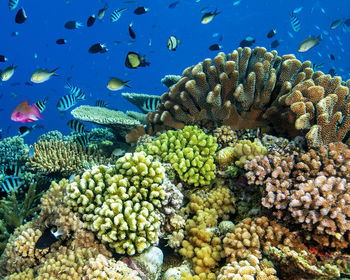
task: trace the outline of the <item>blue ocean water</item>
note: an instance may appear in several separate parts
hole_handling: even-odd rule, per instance
[[[222,51],[227,53],[238,47],[241,40],[248,36],[253,37],[256,41],[252,47],[261,46],[270,49],[271,42],[276,39],[282,41],[276,49],[280,55],[293,53],[300,60],[309,60],[317,64],[323,63],[325,73],[332,69],[345,80],[349,79],[350,43],[350,33],[344,24],[333,30],[329,29],[331,24],[336,19],[349,17],[350,2],[346,0],[331,1],[327,0],[317,1],[293,0],[289,1],[245,0],[237,1],[179,0],[175,8],[168,8],[173,1],[109,1],[87,0],[56,1],[20,0],[17,8],[13,11],[9,11],[6,0],[0,3],[0,14],[1,38],[0,53],[8,58],[8,62],[0,63],[0,70],[12,64],[18,66],[13,77],[9,81],[0,83],[0,115],[3,137],[18,135],[18,128],[24,124],[13,122],[10,118],[11,113],[18,104],[26,100],[31,104],[47,96],[49,100],[46,110],[42,113],[43,119],[36,122],[45,128],[36,129],[24,139],[26,143],[32,143],[44,132],[56,129],[67,135],[70,131],[66,124],[71,118],[70,109],[63,115],[55,108],[60,97],[69,92],[64,88],[67,78],[71,78],[70,83],[80,87],[87,93],[87,99],[77,104],[94,105],[97,99],[103,99],[112,107],[124,111],[138,109],[121,96],[121,92],[131,92],[162,95],[166,90],[160,80],[167,74],[181,74],[184,69],[201,61],[208,57],[213,58],[218,51],[211,51],[207,48],[214,43],[222,45]],[[24,84],[37,68],[53,69],[57,67],[59,75],[46,82],[29,86]],[[129,69],[124,65],[126,54],[131,51],[144,55],[151,66]],[[297,52],[298,47],[303,40],[310,36],[317,36],[322,34],[322,40],[319,45],[302,54]],[[106,85],[110,77],[117,77],[124,80],[130,80],[131,89],[125,88],[120,91],[112,92],[107,89]],[[86,22],[89,16],[98,12],[107,2],[108,6],[104,19],[96,21],[92,27],[87,27]],[[212,11],[216,9],[221,12],[208,25],[201,24],[202,8]],[[302,10],[296,14],[301,24],[301,30],[297,33],[293,31],[290,22],[290,13],[301,6]],[[109,51],[105,53],[92,54],[87,51],[93,43],[105,43]],[[28,17],[24,24],[18,24],[14,21],[16,13],[23,6]],[[176,36],[180,43],[175,52],[167,49],[167,41],[170,35]],[[75,20],[84,24],[82,28],[74,30],[66,30],[63,25],[70,20]],[[117,22],[111,23],[109,17],[113,10],[127,8]],[[136,36],[135,43],[127,44],[131,39],[128,33],[128,26],[132,21]],[[148,7],[149,12],[137,16],[133,11],[140,6]],[[269,40],[266,35],[270,29],[277,29],[277,35]],[[56,45],[56,39],[63,38],[69,41],[64,45]],[[18,36],[12,36],[12,32],[18,32]],[[335,60],[331,60],[330,54],[334,55]],[[295,36],[292,39],[288,32]],[[212,36],[218,32],[217,38]],[[116,46],[115,41],[121,41]]]

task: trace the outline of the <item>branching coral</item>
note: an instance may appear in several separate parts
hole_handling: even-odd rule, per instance
[[[24,144],[24,140],[23,137],[15,136],[14,137],[10,137],[6,138],[1,141],[0,142],[0,163],[3,164],[9,164],[17,165],[15,164],[21,165],[25,163],[28,158],[27,152],[28,146]]]

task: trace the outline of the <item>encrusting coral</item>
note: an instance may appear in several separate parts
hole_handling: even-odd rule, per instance
[[[187,126],[180,130],[176,131],[170,130],[162,134],[154,141],[138,148],[137,151],[144,151],[148,154],[158,156],[162,161],[170,163],[177,172],[181,180],[190,185],[197,186],[204,186],[210,184],[211,180],[215,178],[215,171],[216,167],[214,163],[214,154],[217,148],[216,138],[206,134],[196,126]]]
[[[180,129],[189,124],[194,124],[208,128],[213,128],[223,125],[228,125],[235,129],[248,128],[254,128],[271,124],[283,130],[290,136],[305,135],[310,146],[318,146],[334,141],[349,141],[347,134],[350,129],[350,110],[349,87],[341,85],[340,77],[333,78],[320,72],[313,72],[310,61],[301,62],[291,55],[278,56],[276,51],[267,52],[265,48],[257,47],[252,50],[248,48],[240,48],[227,55],[220,53],[213,60],[207,59],[184,70],[182,78],[165,93],[161,97],[162,102],[154,112],[147,113],[146,122],[156,131],[160,131],[166,128],[173,128]]]

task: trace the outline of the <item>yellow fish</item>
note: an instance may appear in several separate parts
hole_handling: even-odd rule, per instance
[[[210,12],[206,13],[202,16],[201,23],[203,24],[207,24],[211,22],[215,16],[219,14],[220,12],[217,11],[217,8],[214,12]]]
[[[303,41],[300,45],[298,49],[298,52],[306,52],[315,46],[318,45],[320,40],[321,40],[321,36],[316,37],[311,36]]]
[[[125,87],[123,86],[130,88],[130,86],[126,83],[130,82],[130,80],[126,81],[124,81],[118,78],[115,78],[111,77],[107,84],[107,88],[112,91],[122,90],[121,89]]]
[[[51,71],[47,69],[39,69],[33,72],[33,73],[31,77],[31,81],[34,83],[42,83],[50,79],[50,77],[54,75],[57,76],[59,76],[54,72],[59,68],[56,68]]]
[[[8,81],[13,75],[15,71],[15,68],[17,68],[17,66],[12,65],[4,69],[1,73],[1,81]]]

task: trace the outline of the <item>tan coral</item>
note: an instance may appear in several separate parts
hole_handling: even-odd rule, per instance
[[[219,144],[221,148],[223,148],[227,146],[234,146],[236,143],[238,139],[237,132],[234,130],[229,126],[220,126],[213,131],[214,135],[217,139],[217,143]]]

